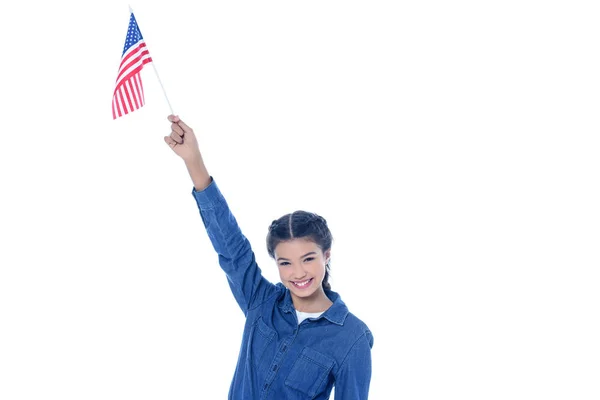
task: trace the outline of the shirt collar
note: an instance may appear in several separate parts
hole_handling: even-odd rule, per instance
[[[347,307],[337,292],[325,289],[325,293],[329,299],[333,302],[332,306],[323,313],[320,318],[324,318],[337,325],[343,325],[349,311]],[[294,312],[295,310],[291,296],[291,292],[281,283],[277,283],[284,291],[283,298],[280,297],[278,306],[285,312]]]

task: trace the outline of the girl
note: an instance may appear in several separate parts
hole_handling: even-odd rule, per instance
[[[205,227],[236,300],[246,317],[240,354],[229,392],[229,399],[289,399],[329,399],[333,386],[336,400],[367,399],[371,375],[371,349],[373,345],[373,336],[367,325],[350,312],[338,294],[332,291],[328,282],[332,237],[324,218],[312,213],[298,211],[282,216],[270,225],[267,237],[267,250],[278,266],[281,283],[273,284],[262,276],[249,242],[242,233],[215,181],[207,172],[194,131],[176,116],[170,115],[171,133],[163,138],[174,152],[183,159],[194,186],[192,191]]]

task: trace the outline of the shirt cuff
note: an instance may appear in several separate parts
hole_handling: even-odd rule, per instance
[[[193,186],[192,190],[192,194],[194,197],[199,208],[203,210],[211,209],[219,204],[224,202],[224,198],[212,176],[211,177],[211,183],[204,189],[198,192]]]

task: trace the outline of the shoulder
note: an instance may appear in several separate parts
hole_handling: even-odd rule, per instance
[[[368,342],[371,348],[373,344],[373,335],[371,330],[365,322],[364,322],[354,314],[352,312],[348,312],[344,325],[349,335],[351,335],[357,342],[363,339]]]
[[[326,293],[334,303],[331,308],[329,313],[329,318],[331,321],[341,325],[340,328],[344,330],[344,335],[352,340],[358,340],[363,337],[367,337],[370,343],[372,340],[372,334],[370,329],[366,323],[361,319],[349,310],[347,306],[339,294],[339,293],[328,290]]]

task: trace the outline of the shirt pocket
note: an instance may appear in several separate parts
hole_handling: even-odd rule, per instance
[[[312,399],[325,388],[329,373],[334,363],[333,359],[311,348],[305,347],[293,365],[292,368],[285,381],[285,385],[302,392]]]
[[[260,316],[253,325],[250,335],[250,342],[248,346],[248,358],[254,365],[258,367],[266,350],[273,340],[275,338],[276,332],[265,323]]]

